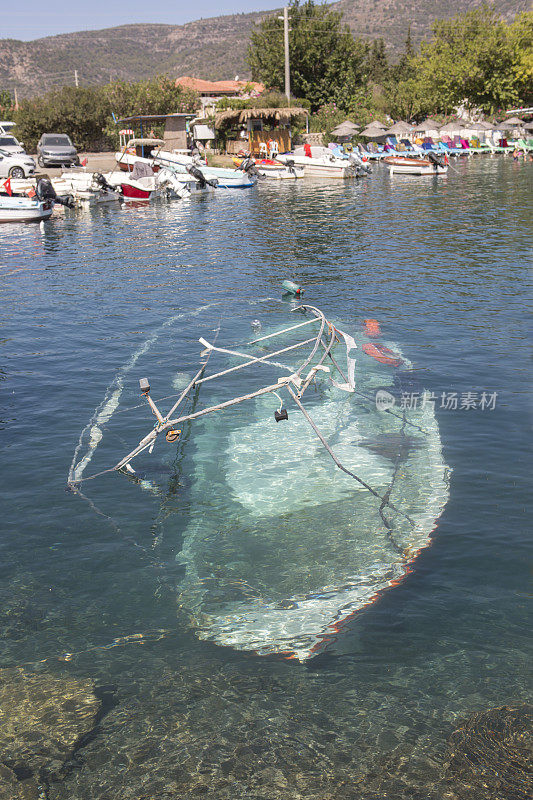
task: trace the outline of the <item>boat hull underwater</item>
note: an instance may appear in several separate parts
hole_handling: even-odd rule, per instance
[[[201,341],[205,363],[191,380],[196,399],[189,414],[176,417],[173,408],[140,443],[133,455],[152,447],[158,431],[171,433],[174,426],[192,425],[183,445],[188,483],[187,514],[179,528],[176,560],[183,566],[184,576],[179,586],[178,605],[199,639],[264,656],[291,658],[303,662],[332,645],[345,623],[410,573],[414,559],[429,543],[448,496],[448,468],[444,463],[437,421],[431,402],[413,409],[399,407],[400,392],[417,386],[411,366],[394,343],[381,339],[381,345],[366,353],[362,346],[376,340],[373,333],[346,334],[318,315],[312,306],[305,306],[305,314],[282,314],[282,324],[270,325],[253,338],[243,327],[229,330],[223,341],[246,342],[235,347]],[[130,453],[115,466],[133,475],[134,459]],[[74,466],[70,474],[73,486],[83,473]],[[394,366],[382,360],[390,352]],[[279,333],[293,324],[299,329]]]

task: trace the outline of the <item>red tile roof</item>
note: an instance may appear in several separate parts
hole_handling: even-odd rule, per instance
[[[250,86],[255,91],[259,93],[263,91],[265,87],[260,83],[242,80],[208,81],[201,79],[185,76],[176,79],[175,84],[195,91],[200,93],[219,94],[239,94],[246,86]]]

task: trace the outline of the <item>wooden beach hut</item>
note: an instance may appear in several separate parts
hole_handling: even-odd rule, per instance
[[[226,151],[230,154],[235,154],[242,150],[247,150],[254,156],[258,156],[268,150],[273,149],[267,145],[273,142],[277,145],[278,152],[282,153],[290,151],[292,146],[291,131],[291,121],[308,116],[308,110],[300,107],[262,108],[234,109],[215,113],[215,129],[227,131],[230,135],[226,141]]]

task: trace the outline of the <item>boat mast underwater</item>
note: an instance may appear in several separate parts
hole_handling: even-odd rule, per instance
[[[304,662],[332,643],[344,623],[377,598],[382,591],[400,582],[421,550],[427,546],[448,497],[448,469],[443,460],[440,438],[433,405],[427,402],[412,408],[398,400],[421,389],[409,364],[394,345],[369,341],[382,335],[377,322],[369,320],[364,331],[352,336],[336,326],[315,306],[304,304],[291,309],[305,319],[261,331],[259,321],[252,323],[255,335],[243,344],[222,347],[201,337],[202,361],[172,407],[165,414],[152,399],[148,379],[140,379],[141,390],[156,418],[155,425],[113,469],[136,476],[132,461],[163,437],[170,443],[180,441],[181,426],[195,426],[188,518],[177,560],[184,566],[185,576],[180,586],[179,602],[200,639],[262,655],[279,655]],[[179,408],[205,385],[213,399],[207,406],[180,415]],[[69,479],[74,489],[83,478],[74,466]],[[227,396],[239,375],[241,393]],[[225,361],[216,371],[208,371],[219,357]],[[264,372],[265,380],[258,383],[258,370]]]

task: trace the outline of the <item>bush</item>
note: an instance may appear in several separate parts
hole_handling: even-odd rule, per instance
[[[162,114],[194,111],[197,104],[197,95],[174,85],[174,81],[164,76],[137,83],[116,82],[102,87],[86,88],[66,87],[49,93],[41,97],[23,101],[14,116],[17,137],[23,139],[27,148],[34,151],[43,132],[67,133],[78,148],[84,150],[101,150],[112,149],[118,142],[118,130],[111,113],[118,118],[142,114]]]

